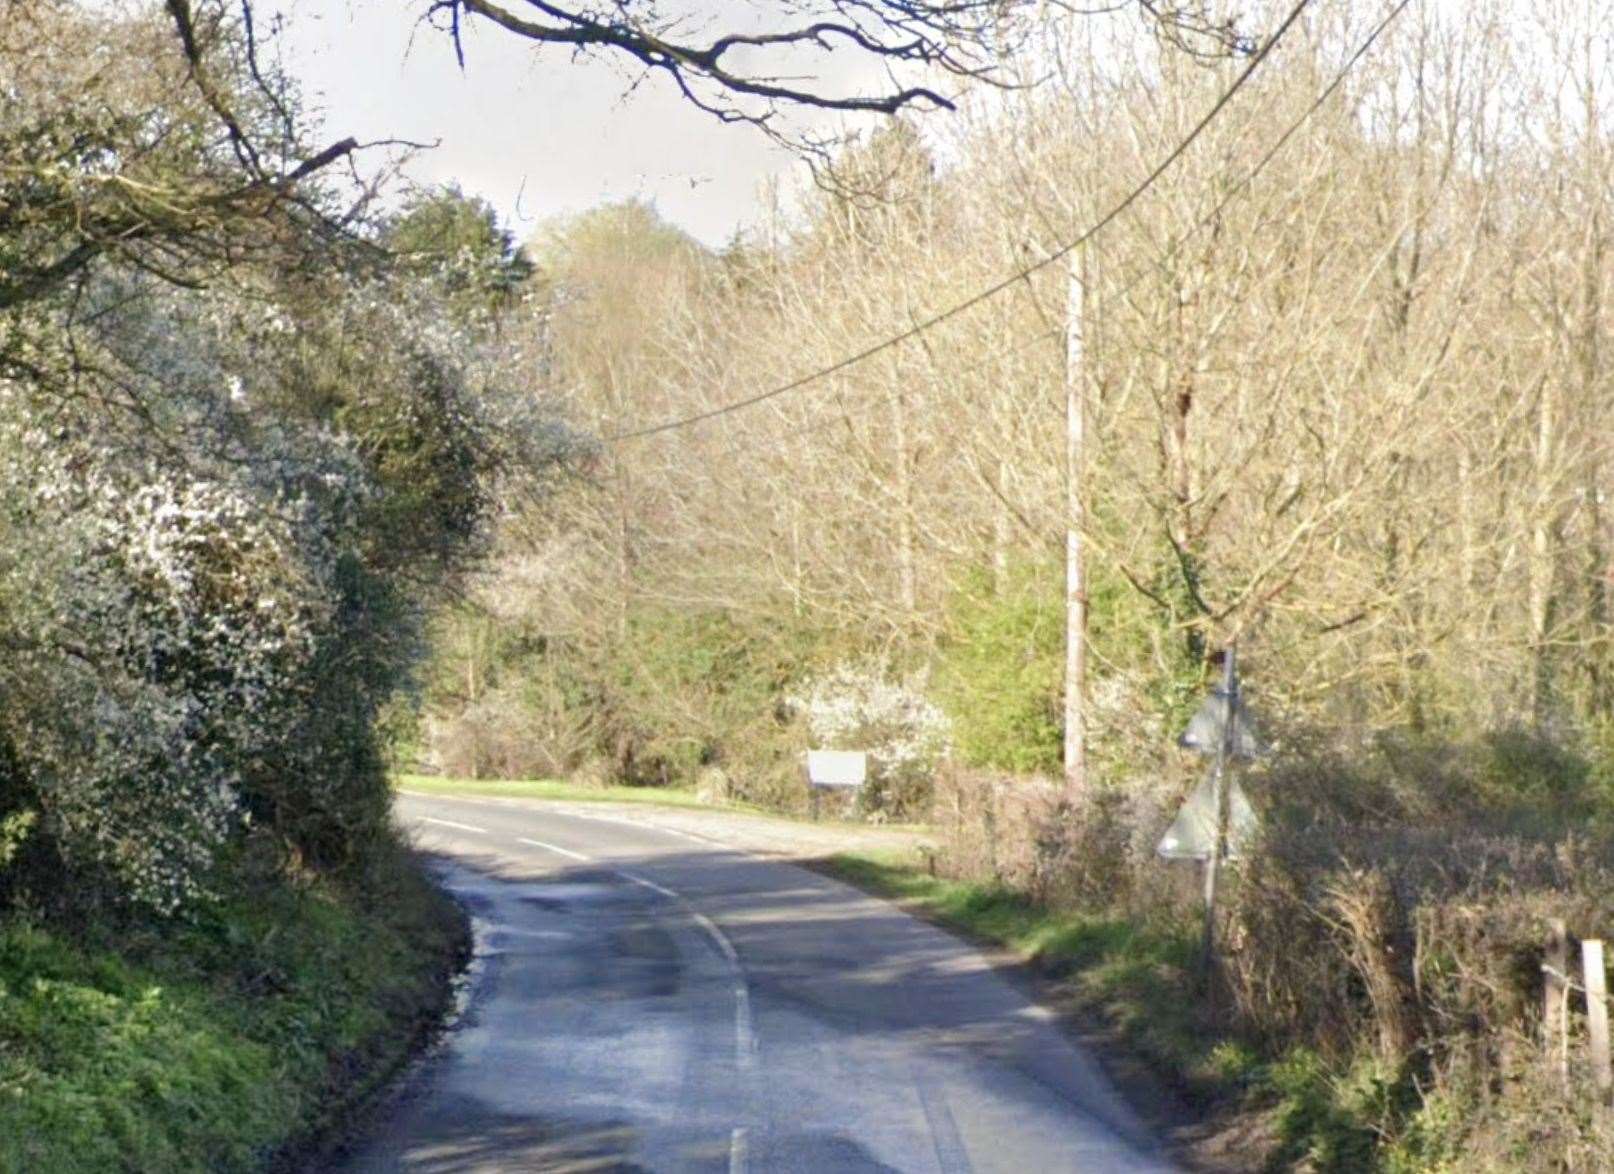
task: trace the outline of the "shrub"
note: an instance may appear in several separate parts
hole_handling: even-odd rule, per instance
[[[1174,796],[1164,788],[1095,786],[1072,798],[1059,783],[1042,776],[1012,776],[949,766],[939,774],[933,816],[944,841],[939,865],[951,878],[1000,884],[1053,908],[1146,914],[1174,904],[1175,876],[1154,855],[1154,845],[1174,814]]]
[[[1028,773],[1056,773],[1061,764],[1064,615],[1057,579],[1018,568],[1005,591],[997,593],[986,574],[971,575],[953,594],[948,613],[949,637],[943,649],[938,676],[938,694],[952,722],[953,737],[959,757],[968,766]]]
[[[802,713],[815,746],[825,749],[863,750],[868,754],[868,779],[858,795],[863,812],[908,817],[925,811],[930,803],[935,772],[949,746],[950,725],[944,714],[911,685],[894,682],[885,666],[870,662],[843,666],[811,681],[803,692],[790,698],[790,704]]]
[[[0,669],[8,703],[0,713],[13,771],[26,777],[51,840],[73,866],[108,877],[132,898],[168,911],[203,893],[212,860],[240,817],[243,767],[289,737],[292,712],[287,697],[312,657],[316,630],[331,610],[328,584],[287,527],[231,486],[179,475],[120,471],[106,452],[39,447],[30,461],[12,463],[0,523],[19,558],[0,569],[1,620],[30,651]]]

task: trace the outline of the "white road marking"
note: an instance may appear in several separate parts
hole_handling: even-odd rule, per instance
[[[583,813],[566,808],[562,813],[568,818],[613,823],[641,830],[648,830],[680,838],[691,842],[734,850],[740,850],[732,842],[721,838],[667,826],[649,819]],[[547,800],[542,798],[506,797],[495,798],[453,795],[416,791],[400,788],[396,793],[407,797],[510,810],[543,803],[584,803],[588,800]]]
[[[749,1070],[753,1065],[757,1049],[756,1039],[753,1025],[748,987],[744,984],[743,973],[734,988],[734,995],[736,1002],[736,1037],[735,1044],[736,1066],[742,1070]]]
[[[615,824],[641,830],[649,830],[700,844],[733,847],[727,842],[713,837],[690,832],[647,819],[638,819],[626,817],[566,811],[568,818]]]
[[[629,871],[614,868],[615,875],[628,882],[654,892],[680,905],[716,947],[734,973],[737,980],[733,990],[735,1001],[735,1054],[737,1067],[748,1070],[754,1062],[757,1046],[748,988],[743,968],[736,950],[729,938],[714,921],[699,911],[680,893]],[[593,862],[589,856],[553,844],[528,838],[518,838],[518,842],[558,854],[582,862]]]
[[[487,829],[457,822],[439,819],[427,816],[421,816],[420,819],[425,822],[478,834],[489,834]]]
[[[647,879],[625,871],[619,871],[618,875],[631,882],[673,900],[681,900],[680,895],[673,891]]]
[[[736,1127],[731,1134],[729,1165],[729,1174],[744,1174],[747,1166],[748,1148],[748,1139],[747,1130],[743,1127]]]
[[[518,842],[532,846],[582,862],[588,862],[592,859],[585,855],[560,846],[532,839],[518,838]]]
[[[692,917],[714,943],[732,967],[738,971],[740,967],[740,962],[736,951],[731,942],[718,926],[704,914],[691,910]]]

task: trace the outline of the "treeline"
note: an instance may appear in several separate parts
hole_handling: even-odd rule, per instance
[[[1514,724],[1598,738],[1611,713],[1607,489],[1608,79],[1596,12],[1574,3],[1524,18],[1498,4],[1403,16],[1315,110],[1312,106],[1382,14],[1325,12],[1293,37],[1176,165],[1080,254],[1082,383],[1090,414],[1083,486],[1091,567],[1091,740],[1105,781],[1148,767],[1139,716],[1171,726],[1204,682],[1206,654],[1237,635],[1268,709],[1336,726],[1438,731]],[[651,435],[609,440],[557,511],[511,511],[498,572],[444,634],[432,713],[464,722],[438,748],[481,770],[567,768],[602,752],[624,776],[680,777],[736,749],[724,694],[645,681],[711,654],[734,687],[779,694],[804,672],[873,653],[951,698],[961,752],[980,766],[1057,767],[1065,494],[1066,271],[1054,263],[929,330],[754,407]],[[1073,64],[1053,82],[980,102],[963,122],[925,136],[897,124],[840,155],[832,180],[717,253],[696,246],[639,204],[600,209],[546,229],[531,245],[543,291],[516,330],[538,351],[547,383],[600,438],[699,414],[832,365],[1041,260],[1116,203],[1187,133],[1240,66],[1164,49],[1126,20],[1049,29],[1047,58]],[[555,718],[520,749],[493,729],[492,691]],[[562,718],[630,713],[622,729],[583,731]]]
[[[1077,310],[1063,263],[1039,264],[1123,199],[1190,131],[1242,66],[1165,47],[1124,19],[1051,25],[1019,91],[984,96],[948,128],[890,125],[840,154],[826,184],[770,200],[758,227],[719,251],[697,247],[639,204],[604,208],[549,227],[530,244],[541,293],[509,330],[531,341],[548,384],[601,445],[544,512],[509,501],[489,569],[437,624],[431,673],[410,752],[455,775],[579,774],[643,784],[686,783],[785,808],[803,804],[798,753],[812,743],[874,751],[866,814],[933,816],[948,832],[937,867],[1038,902],[1120,919],[1107,949],[1169,943],[1131,970],[1174,1006],[1194,1007],[1195,887],[1152,854],[1195,769],[1172,744],[1208,685],[1214,653],[1234,638],[1274,755],[1247,779],[1265,833],[1229,886],[1217,1012],[1184,1026],[1203,1071],[1280,1102],[1277,1160],[1334,1169],[1595,1169],[1608,1146],[1608,1118],[1553,1076],[1542,1038],[1540,961],[1551,917],[1587,937],[1610,935],[1611,773],[1610,283],[1614,164],[1605,4],[1410,6],[1359,61],[1355,55],[1385,12],[1337,4],[1313,11],[1179,161],[1076,255]],[[1088,410],[1080,482],[1088,565],[1087,787],[1077,798],[1032,778],[1061,771],[1067,500],[1066,378],[1073,370]],[[999,292],[923,330],[914,326],[1021,272]]]

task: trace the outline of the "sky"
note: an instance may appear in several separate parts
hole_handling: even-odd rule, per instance
[[[324,111],[327,135],[406,139],[439,145],[415,159],[406,173],[422,183],[454,182],[491,203],[518,238],[524,239],[546,218],[573,213],[603,202],[639,197],[653,201],[662,215],[705,243],[720,246],[761,209],[759,193],[764,178],[801,167],[751,127],[724,125],[682,101],[669,80],[654,76],[635,89],[633,74],[604,63],[575,61],[565,49],[542,49],[488,26],[467,30],[463,74],[446,35],[415,23],[419,7],[392,0],[282,0],[261,6],[260,25],[276,11],[286,19],[279,45],[283,66],[305,87],[305,95]]]

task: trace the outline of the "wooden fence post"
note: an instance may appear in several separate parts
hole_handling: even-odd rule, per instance
[[[1593,1073],[1600,1100],[1606,1104],[1614,1087],[1614,1063],[1611,1059],[1610,1028],[1607,983],[1603,941],[1592,939],[1582,941],[1583,965],[1586,991],[1589,1037]]]
[[[1561,1078],[1567,1081],[1568,1000],[1569,950],[1567,924],[1561,919],[1551,919],[1543,969],[1542,1045],[1544,1053],[1558,1070]]]

